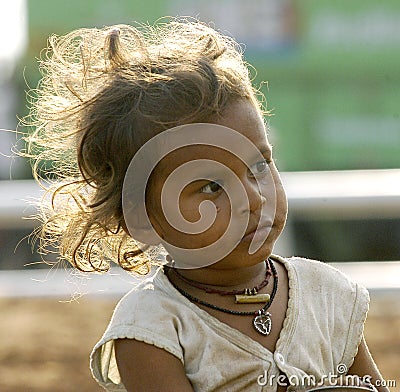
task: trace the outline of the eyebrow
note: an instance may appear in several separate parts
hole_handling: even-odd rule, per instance
[[[261,154],[264,154],[266,152],[272,152],[272,145],[268,145],[270,146],[264,147],[259,150]]]
[[[271,156],[272,152],[272,145],[268,145],[270,146],[266,146],[260,149],[259,148],[259,152],[262,156],[263,155],[266,153],[270,154]],[[257,155],[253,156],[253,159],[251,160],[254,160],[259,157],[258,153]]]

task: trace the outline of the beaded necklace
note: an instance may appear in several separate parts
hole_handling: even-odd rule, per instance
[[[256,286],[252,288],[248,288],[240,289],[229,291],[220,290],[215,288],[203,285],[180,274],[176,268],[172,270],[175,275],[181,280],[191,286],[195,287],[204,291],[210,294],[218,294],[222,296],[233,295],[235,296],[235,303],[262,303],[267,302],[270,298],[269,294],[258,294],[259,290],[260,290],[269,284],[269,280],[272,275],[271,261],[269,259],[265,262],[266,264],[266,270],[265,277],[261,283]]]
[[[271,305],[276,294],[278,286],[278,275],[275,267],[272,261],[273,260],[269,260],[272,272],[272,275],[274,280],[273,289],[269,299],[266,303],[264,307],[256,311],[239,311],[223,308],[213,304],[209,303],[198,298],[193,296],[177,286],[169,277],[169,273],[170,267],[164,268],[164,272],[169,280],[173,287],[185,297],[191,301],[215,310],[230,314],[242,316],[255,316],[253,320],[253,325],[258,332],[264,335],[269,335],[271,331],[272,326],[271,313],[266,311]]]

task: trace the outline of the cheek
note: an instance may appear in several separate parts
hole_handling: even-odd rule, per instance
[[[231,208],[230,201],[225,191],[215,203],[215,205],[217,213],[217,221],[221,227],[222,226],[227,227],[230,219],[231,219]]]
[[[276,190],[276,220],[280,221],[279,222],[275,222],[280,224],[283,226],[285,223],[288,210],[287,198],[285,190],[282,184],[281,179],[278,173],[278,172],[274,173],[274,178]]]
[[[194,198],[189,198],[182,196],[179,199],[179,208],[180,212],[185,220],[186,220],[193,223],[198,221],[201,217],[200,212],[200,202],[202,201],[197,200]]]
[[[179,202],[179,206],[180,212],[184,218],[190,222],[195,222],[203,218],[207,218],[208,219],[217,215],[216,219],[220,219],[227,214],[230,215],[230,209],[229,200],[226,194],[224,193],[215,198],[207,200],[201,197],[187,197],[181,196]]]
[[[203,232],[199,234],[197,238],[202,240],[206,238],[209,239],[214,236],[218,237],[222,235],[228,226],[231,217],[229,199],[225,193],[223,193],[212,200],[205,201],[204,198],[189,201],[182,198],[180,201],[180,211],[184,219],[192,223],[197,222],[202,222]]]

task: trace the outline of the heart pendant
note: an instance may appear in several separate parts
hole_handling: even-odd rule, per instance
[[[271,331],[272,323],[271,317],[271,313],[267,312],[267,313],[262,309],[258,311],[258,315],[254,318],[253,323],[254,326],[256,330],[260,333],[264,335],[269,335]]]

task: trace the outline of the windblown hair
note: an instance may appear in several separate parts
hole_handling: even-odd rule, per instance
[[[134,240],[123,230],[122,193],[123,180],[130,161],[143,144],[165,129],[188,123],[205,122],[222,114],[227,104],[237,99],[249,98],[262,113],[262,104],[256,97],[261,94],[252,85],[248,67],[244,60],[240,46],[233,40],[198,21],[173,19],[153,26],[138,26],[120,25],[103,28],[78,29],[64,36],[50,36],[48,47],[39,63],[43,77],[37,88],[30,93],[30,113],[24,124],[29,126],[27,155],[32,159],[34,176],[48,190],[41,204],[42,225],[37,235],[40,240],[40,249],[45,253],[52,249],[58,251],[60,260],[66,260],[81,271],[107,271],[112,259],[125,269],[146,273],[155,260],[153,247],[143,252]]]

